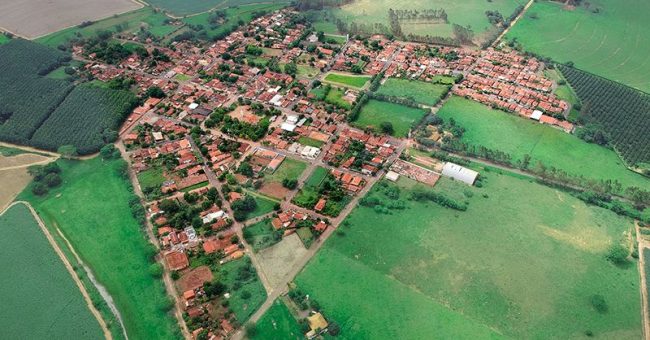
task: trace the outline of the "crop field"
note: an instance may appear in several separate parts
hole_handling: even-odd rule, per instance
[[[289,309],[281,299],[277,299],[269,309],[256,324],[257,331],[254,336],[249,339],[254,340],[266,340],[285,339],[302,340],[304,336],[301,331],[300,327],[296,320],[291,313]]]
[[[100,20],[88,26],[81,28],[77,26],[71,27],[47,35],[34,40],[40,43],[52,47],[56,47],[67,42],[69,40],[74,38],[79,34],[86,38],[95,36],[98,31],[103,30],[109,30],[115,32],[118,25],[125,31],[130,32],[137,32],[141,26],[158,38],[161,38],[175,31],[179,27],[167,23],[168,17],[161,13],[154,12],[149,6],[145,8]]]
[[[650,13],[650,2],[642,0],[634,0],[623,2],[615,0],[594,0],[589,2],[589,7],[579,6],[572,10],[566,9],[559,3],[547,1],[536,1],[525,15],[508,33],[506,38],[510,40],[515,39],[523,45],[524,49],[538,54],[550,57],[559,62],[574,62],[576,67],[618,82],[628,85],[646,92],[650,92],[650,79],[646,76],[650,71],[650,64],[648,60],[650,53],[650,38],[647,34],[647,13]]]
[[[86,21],[92,21],[141,8],[142,4],[129,0],[61,0],[54,2],[46,2],[35,0],[26,0],[15,2],[0,2],[0,26],[16,34],[30,39],[45,35]]]
[[[99,282],[104,285],[113,298],[124,320],[129,339],[172,339],[180,336],[177,324],[171,315],[167,312],[172,305],[170,299],[166,295],[162,281],[148,274],[150,263],[147,251],[149,245],[137,220],[132,217],[128,203],[135,195],[129,191],[130,183],[121,176],[118,169],[124,164],[122,160],[105,161],[98,157],[85,161],[57,161],[62,169],[63,184],[60,188],[52,189],[46,197],[35,197],[29,187],[18,197],[31,203],[48,226],[60,228],[84,261],[91,268]]]
[[[539,161],[548,166],[553,166],[573,175],[582,175],[586,178],[600,180],[618,180],[624,187],[635,186],[646,189],[650,187],[650,181],[642,176],[627,169],[621,159],[613,151],[595,144],[587,143],[577,137],[554,128],[501,111],[492,109],[479,103],[458,97],[453,97],[443,106],[437,114],[446,121],[452,117],[459,125],[466,129],[461,140],[471,145],[481,145],[490,149],[503,151],[511,155],[514,160],[520,160],[527,154],[531,156],[533,166]]]
[[[425,82],[394,78],[389,78],[381,86],[377,92],[377,94],[394,97],[406,98],[410,98],[418,103],[430,106],[436,105],[442,97],[446,95],[450,88],[448,85],[434,84]]]
[[[272,4],[276,5],[280,4],[285,5],[290,1],[284,0],[205,0],[189,0],[185,1],[169,0],[148,0],[147,2],[154,6],[170,13],[175,16],[186,16],[206,12],[212,9],[223,9],[231,7],[245,6],[255,4]]]
[[[0,278],[0,283],[3,287],[0,298],[3,302],[0,312],[0,325],[4,338],[22,339],[33,338],[66,338],[103,339],[103,333],[97,321],[90,311],[85,301],[61,260],[54,250],[28,208],[21,204],[12,207],[0,216],[0,229],[4,235],[12,235],[1,239],[0,244],[3,250],[0,256],[0,269],[3,274]]]
[[[406,137],[412,126],[426,115],[426,111],[422,109],[408,107],[403,105],[375,100],[370,100],[367,104],[362,107],[358,119],[353,124],[361,128],[371,127],[379,132],[379,125],[383,122],[389,122],[392,124],[394,131],[393,135],[397,137]]]
[[[356,89],[360,89],[364,87],[370,79],[370,76],[357,75],[353,75],[338,73],[330,72],[325,76],[324,81],[332,84],[339,85]]]
[[[494,0],[490,1],[480,0],[468,0],[464,1],[446,0],[427,1],[415,0],[400,1],[396,0],[358,0],[331,11],[331,15],[347,23],[354,22],[358,24],[373,25],[377,23],[389,26],[388,9],[416,10],[433,9],[444,9],[448,17],[448,23],[440,21],[405,20],[401,21],[402,31],[406,34],[427,35],[445,37],[453,37],[452,25],[471,26],[478,41],[492,27],[484,13],[488,10],[500,12],[505,19],[515,12],[517,6],[525,4],[525,1],[513,0]]]
[[[508,174],[484,173],[484,187],[474,188],[442,177],[434,190],[402,177],[396,184],[386,182],[386,186],[399,188],[399,200],[404,202],[405,209],[383,214],[370,207],[358,206],[339,229],[339,233],[330,239],[295,280],[299,288],[320,304],[326,316],[341,324],[341,338],[398,338],[411,339],[428,338],[433,334],[440,338],[581,338],[588,330],[597,337],[623,339],[638,339],[641,335],[639,280],[635,262],[625,266],[612,265],[605,257],[612,244],[622,242],[633,227],[632,222],[604,209],[589,206],[568,194]],[[461,212],[437,205],[408,199],[415,188],[434,191],[469,203],[467,211]],[[602,295],[607,312],[598,312],[592,302],[595,295]],[[369,195],[387,198],[376,185]]]

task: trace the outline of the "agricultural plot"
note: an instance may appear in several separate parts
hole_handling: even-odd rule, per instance
[[[250,337],[251,340],[268,340],[283,339],[302,340],[304,336],[298,323],[291,313],[289,309],[281,299],[277,299],[269,309],[256,324],[256,331],[254,336]]]
[[[524,49],[541,55],[550,57],[559,62],[573,62],[576,67],[650,93],[650,79],[646,76],[650,71],[648,60],[650,53],[650,38],[647,34],[647,15],[650,11],[650,3],[643,0],[636,0],[623,2],[615,0],[593,0],[571,9],[558,2],[546,1],[537,1],[506,35],[507,40],[516,39]]]
[[[428,113],[423,109],[413,108],[398,104],[376,100],[370,100],[367,104],[363,106],[357,119],[352,124],[361,128],[372,127],[375,131],[380,132],[380,125],[385,122],[391,123],[393,128],[393,135],[397,137],[406,137],[411,127],[422,119]]]
[[[370,76],[346,74],[330,72],[325,76],[324,81],[328,83],[356,89],[361,89],[367,84],[371,77]]]
[[[385,182],[386,186],[398,191],[405,208],[384,214],[364,205],[356,208],[339,229],[338,235],[330,239],[295,280],[299,288],[320,304],[325,315],[340,324],[342,338],[389,338],[422,339],[435,335],[440,338],[577,338],[590,334],[607,338],[634,339],[641,337],[639,278],[635,263],[620,267],[609,262],[606,257],[611,246],[623,241],[632,228],[632,222],[604,209],[588,206],[568,194],[506,174],[484,173],[484,188],[475,188],[443,178],[433,190],[438,193],[466,201],[469,208],[463,212],[409,199],[417,188],[432,190],[403,177],[397,184]],[[375,186],[369,194],[382,196],[380,186]],[[594,296],[602,297],[603,303],[594,304]]]
[[[76,26],[67,28],[36,39],[37,42],[55,48],[80,35],[87,38],[95,36],[99,30],[108,30],[114,32],[118,32],[118,27],[120,32],[137,32],[142,27],[156,37],[162,38],[180,28],[169,23],[170,18],[161,13],[153,11],[149,6],[138,10],[107,18],[93,23],[93,24],[83,27]]]
[[[1,239],[0,244],[3,250],[0,254],[0,268],[3,274],[0,278],[0,283],[3,287],[0,298],[3,302],[0,312],[0,326],[2,330],[3,338],[23,339],[34,338],[65,338],[104,339],[103,333],[98,322],[91,313],[77,286],[59,257],[54,250],[28,208],[21,204],[12,207],[0,216],[0,229],[4,235],[12,235]]]
[[[435,106],[448,92],[451,86],[447,85],[435,84],[425,82],[394,78],[389,78],[382,84],[376,93],[385,96],[403,98],[408,98],[417,103],[431,106]]]
[[[646,163],[650,166],[650,138],[647,137],[650,130],[650,95],[576,69],[560,65],[560,69],[580,98],[584,109],[582,114],[586,121],[595,123],[603,128],[620,154],[629,164]]]
[[[535,166],[538,161],[547,166],[551,166],[576,176],[582,175],[586,178],[598,180],[616,180],[621,183],[624,188],[634,186],[646,189],[650,187],[650,181],[641,175],[628,170],[614,151],[597,145],[587,143],[577,137],[548,126],[491,108],[475,102],[459,97],[452,97],[436,114],[446,121],[452,118],[466,130],[460,140],[470,145],[479,145],[494,150],[499,150],[511,155],[513,160],[522,160],[526,154],[532,157],[531,165]]]
[[[447,20],[436,19],[430,20],[417,18],[400,20],[401,27],[404,34],[412,34],[426,36],[453,37],[453,24],[464,26],[471,26],[477,43],[483,40],[487,33],[494,30],[485,13],[487,11],[498,11],[505,19],[514,13],[517,7],[526,2],[515,0],[494,0],[490,1],[478,0],[459,1],[449,0],[437,0],[433,2],[425,2],[417,0],[400,1],[396,0],[357,0],[329,11],[330,15],[350,25],[353,21],[358,27],[365,26],[371,28],[377,24],[381,24],[385,27],[389,27],[388,10],[395,9],[418,11],[437,9],[444,9],[447,15]],[[336,22],[334,18],[330,23]],[[374,27],[372,30],[377,31]]]
[[[128,202],[135,197],[129,190],[129,182],[121,175],[120,170],[124,164],[122,160],[107,161],[98,157],[85,161],[59,161],[62,171],[61,175],[64,184],[60,188],[52,189],[46,197],[35,197],[29,188],[21,194],[20,199],[30,201],[46,224],[60,228],[63,233],[94,273],[99,282],[104,285],[113,298],[123,318],[129,338],[140,339],[174,339],[180,337],[178,326],[168,311],[174,306],[166,295],[162,281],[149,274],[150,260],[150,247],[137,220],[131,216]]]
[[[186,16],[206,12],[212,9],[221,9],[233,7],[243,7],[254,4],[279,4],[286,5],[290,1],[284,0],[232,0],[190,0],[186,1],[166,0],[147,0],[151,5],[166,11],[175,16]]]
[[[18,35],[31,39],[75,25],[80,24],[85,21],[94,21],[117,14],[134,10],[143,6],[139,3],[129,0],[62,0],[54,2],[46,2],[35,0],[27,0],[16,2],[0,2],[0,26]]]

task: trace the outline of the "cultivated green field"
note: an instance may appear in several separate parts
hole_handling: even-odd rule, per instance
[[[481,145],[493,150],[500,150],[509,154],[515,159],[522,159],[526,153],[532,157],[531,165],[535,165],[538,160],[547,166],[553,166],[573,175],[582,175],[586,178],[601,180],[618,180],[624,187],[635,186],[646,189],[650,188],[650,181],[642,176],[627,169],[614,151],[605,148],[594,144],[589,144],[574,136],[563,132],[557,129],[501,111],[492,109],[479,103],[458,97],[453,97],[443,106],[437,114],[446,121],[450,118],[454,119],[458,124],[466,129],[461,141],[474,145]]]
[[[0,239],[0,270],[2,274],[0,278],[2,308],[0,308],[0,325],[2,337],[8,339],[30,339],[41,338],[64,339],[103,339],[103,333],[97,321],[88,308],[79,290],[59,257],[55,252],[27,207],[23,205],[16,205],[0,216],[0,231],[7,236]]]
[[[188,0],[184,1],[172,0],[146,0],[153,6],[169,12],[176,16],[185,16],[205,12],[215,8],[221,9],[231,7],[243,6],[253,4],[286,4],[290,1],[284,0]]]
[[[291,314],[284,302],[278,299],[273,304],[271,307],[256,324],[257,331],[254,336],[250,337],[251,340],[265,340],[288,339],[301,340],[305,338],[296,320]]]
[[[166,295],[162,282],[149,274],[150,264],[147,253],[148,243],[137,221],[131,216],[128,202],[133,195],[128,188],[129,183],[117,171],[123,161],[104,161],[98,157],[85,161],[59,161],[62,171],[61,177],[65,183],[59,188],[50,190],[49,194],[42,198],[33,196],[29,187],[21,194],[20,199],[30,201],[47,225],[59,227],[88,266],[90,266],[98,280],[105,286],[113,298],[123,317],[129,338],[134,339],[172,339],[180,336],[178,328],[172,316],[165,311],[171,307],[170,300]]]
[[[525,1],[511,0],[494,0],[490,1],[480,0],[467,0],[463,1],[447,0],[424,1],[418,0],[358,0],[331,11],[331,15],[338,18],[347,23],[354,22],[365,24],[371,24],[380,23],[388,26],[388,12],[389,8],[408,10],[444,9],[448,16],[449,23],[440,22],[436,23],[416,20],[402,22],[402,31],[406,34],[412,34],[451,37],[453,33],[452,24],[458,24],[462,26],[470,25],[475,33],[476,40],[480,40],[484,33],[492,28],[485,14],[486,10],[499,11],[505,19],[512,14],[518,5],[525,4]]]
[[[155,36],[161,38],[177,30],[179,26],[170,25],[165,22],[170,19],[163,14],[154,12],[149,6],[138,10],[111,17],[98,21],[93,24],[83,28],[71,27],[48,35],[37,39],[35,41],[55,48],[80,34],[84,37],[91,37],[96,35],[97,31],[104,30],[116,31],[116,26],[121,25],[122,31],[133,32],[140,30],[140,27],[144,27]]]
[[[604,209],[588,206],[568,194],[512,176],[483,173],[484,188],[471,187],[443,178],[433,190],[402,177],[397,184],[387,183],[388,187],[398,187],[405,209],[382,214],[369,207],[358,206],[339,229],[295,280],[300,289],[321,305],[326,316],[341,325],[343,339],[515,338],[548,339],[584,338],[588,330],[598,337],[616,339],[637,339],[641,337],[639,278],[635,263],[622,267],[611,264],[605,257],[610,246],[623,240],[625,232],[633,228],[632,222]],[[468,211],[460,212],[435,204],[407,200],[416,185],[469,203]],[[607,312],[597,312],[590,301],[594,295],[602,295],[607,306]],[[370,194],[387,198],[375,185]]]
[[[361,128],[365,128],[369,126],[378,131],[379,131],[379,125],[383,122],[388,122],[392,123],[394,130],[394,136],[401,137],[406,137],[413,124],[417,122],[426,115],[426,111],[422,109],[414,108],[392,103],[375,100],[371,100],[362,108],[357,120],[352,124]]]
[[[302,174],[307,167],[307,163],[303,162],[289,158],[285,158],[285,159],[275,172],[271,174],[266,174],[264,177],[265,182],[274,182],[281,183],[285,179],[298,179]]]
[[[379,94],[389,96],[405,98],[412,98],[415,102],[426,105],[433,106],[437,104],[440,100],[449,90],[450,86],[438,84],[433,84],[425,82],[394,78],[389,78],[381,86],[377,92]]]
[[[650,80],[647,76],[650,72],[650,37],[647,33],[647,21],[650,10],[650,2],[643,0],[620,1],[614,0],[589,0],[589,9],[580,6],[572,10],[564,9],[562,4],[556,2],[544,1],[535,2],[525,15],[507,34],[507,39],[516,39],[526,50],[550,57],[560,62],[574,62],[576,67],[650,93]],[[594,13],[593,9],[598,9],[598,13]]]
[[[371,76],[356,75],[352,75],[330,72],[324,79],[325,82],[332,83],[334,84],[352,88],[359,89],[363,88],[368,81],[370,80]]]

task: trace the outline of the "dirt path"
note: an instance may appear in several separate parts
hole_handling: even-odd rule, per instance
[[[104,320],[99,312],[95,307],[83,284],[75,272],[72,266],[48,230],[45,225],[32,206],[28,202],[18,201],[13,203],[3,211],[1,215],[5,213],[9,209],[15,205],[22,204],[28,208],[52,247],[63,263],[75,283],[78,287],[86,303],[88,308],[97,320],[104,333],[105,338],[108,340],[112,340],[112,336]]]
[[[529,0],[529,1],[522,10],[519,14],[510,24],[497,38],[492,44],[492,47],[496,46],[501,40],[509,31],[519,20],[521,18],[522,18],[531,5],[534,3],[534,0]]]
[[[635,221],[636,236],[638,244],[639,263],[640,287],[640,293],[642,301],[642,311],[643,327],[644,339],[650,339],[650,319],[648,303],[648,296],[646,276],[646,269],[645,265],[644,252],[647,251],[650,246],[650,242],[646,241],[642,236],[640,232],[640,227],[638,221]]]
[[[8,143],[4,142],[0,142],[0,146],[18,149],[29,152],[44,155],[50,156],[58,158],[62,156],[58,153],[54,152],[35,148],[21,145]],[[79,160],[87,160],[96,157],[99,153],[92,154],[81,156],[75,156],[71,158]]]

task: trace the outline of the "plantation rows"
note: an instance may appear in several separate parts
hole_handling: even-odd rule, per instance
[[[559,68],[582,102],[582,118],[601,126],[625,161],[632,165],[639,163],[650,162],[650,138],[648,134],[650,130],[650,95],[644,93],[606,79],[572,68],[560,65]]]
[[[81,86],[75,88],[69,81],[46,78],[45,75],[58,67],[70,57],[60,51],[21,39],[14,39],[10,42],[0,46],[0,140],[12,143],[30,145],[50,150],[56,150],[63,145],[74,145],[79,153],[84,154],[95,152],[106,142],[112,141],[116,136],[116,130],[134,103],[135,96],[127,92]]]

